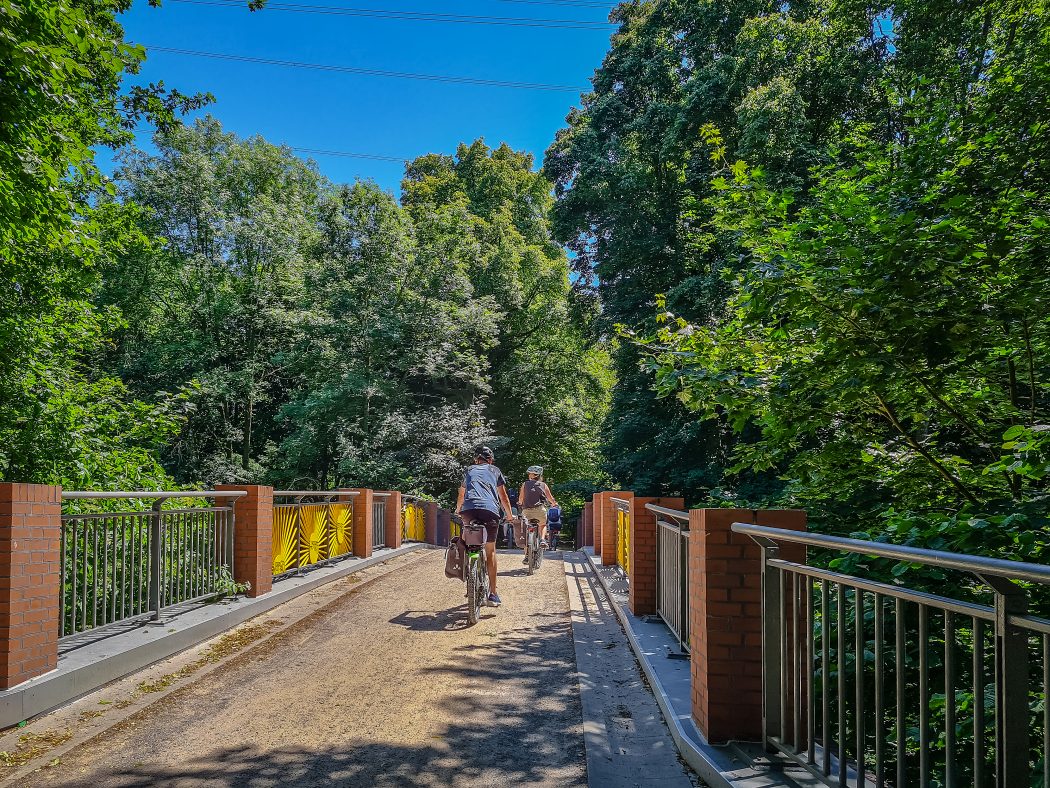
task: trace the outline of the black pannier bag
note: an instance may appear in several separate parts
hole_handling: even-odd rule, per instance
[[[465,543],[458,536],[451,540],[446,552],[445,571],[446,577],[463,581],[466,579],[466,554]]]

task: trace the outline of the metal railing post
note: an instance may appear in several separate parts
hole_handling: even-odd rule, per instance
[[[226,526],[224,536],[226,544],[226,559],[231,579],[233,576],[234,571],[235,527],[236,520],[235,515],[235,509],[236,499],[232,499],[227,509],[226,516]]]
[[[1001,788],[1022,788],[1030,784],[1028,759],[1022,755],[1030,751],[1030,716],[1028,702],[1029,657],[1028,634],[1025,630],[1010,623],[1010,616],[1027,614],[1028,602],[1026,592],[1012,581],[997,576],[980,576],[981,580],[995,591],[995,666],[996,761],[997,785]]]
[[[676,539],[679,557],[678,587],[678,613],[679,623],[678,630],[679,650],[681,654],[686,652],[684,644],[687,634],[690,630],[688,619],[689,612],[688,561],[689,543],[687,535],[688,530],[680,528]]]
[[[783,609],[781,571],[769,566],[770,561],[778,558],[779,549],[773,541],[762,539],[759,543],[762,551],[761,563],[762,611],[762,711],[764,744],[767,750],[773,751],[770,739],[783,739],[784,727],[782,698],[783,694],[782,675],[781,671],[783,639]]]
[[[165,499],[161,498],[155,501],[152,507],[153,512],[150,520],[149,552],[150,556],[149,579],[149,602],[153,620],[159,620],[161,609],[161,568],[163,552],[162,535],[162,515],[161,510]]]

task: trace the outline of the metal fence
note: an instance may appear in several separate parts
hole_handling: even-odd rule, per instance
[[[612,498],[616,519],[616,554],[617,564],[621,567],[625,574],[629,576],[630,564],[630,501],[617,498]]]
[[[59,638],[66,638],[114,623],[158,618],[164,609],[226,593],[232,584],[234,516],[233,503],[244,491],[124,492],[70,492],[63,492],[63,504],[78,511],[63,513],[60,546],[61,577]],[[174,499],[189,502],[181,508],[163,508]],[[135,508],[133,502],[153,502],[149,509]]]
[[[425,511],[421,503],[418,499],[406,497],[402,512],[402,541],[426,542],[425,526]]]
[[[274,499],[293,499],[273,505],[273,576],[279,577],[348,556],[352,554],[353,499],[358,493],[354,491],[274,491]]]
[[[678,639],[680,651],[689,652],[689,617],[690,609],[688,588],[689,578],[688,566],[689,530],[688,512],[647,503],[645,507],[656,515],[657,533],[657,612]]]
[[[828,785],[919,786],[996,786],[1006,788],[1050,785],[1050,710],[1045,701],[1050,678],[1050,621],[1028,615],[1028,593],[1023,583],[1050,584],[1050,567],[735,523],[732,530],[751,536],[763,549],[763,689],[766,743],[813,770]],[[959,571],[959,598],[951,598],[809,566],[780,558],[779,547],[791,544],[901,561],[911,565]],[[976,604],[982,593],[991,594],[993,605]]]
[[[391,494],[377,492],[373,494],[372,513],[373,543],[373,548],[385,546],[385,531],[387,504],[387,500]]]

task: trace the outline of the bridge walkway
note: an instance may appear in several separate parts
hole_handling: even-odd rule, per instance
[[[443,578],[441,551],[427,551],[400,557],[395,568],[379,569],[359,582],[340,581],[273,610],[262,622],[284,627],[233,656],[213,670],[181,680],[174,690],[105,728],[16,782],[21,785],[116,787],[353,786],[588,786],[588,763],[606,763],[589,781],[603,787],[652,785],[688,786],[696,783],[679,761],[651,696],[636,691],[629,705],[646,737],[644,754],[629,746],[631,723],[610,742],[605,732],[610,716],[581,702],[580,687],[591,685],[612,668],[601,660],[622,659],[628,648],[612,631],[600,631],[612,644],[594,643],[595,617],[613,616],[582,597],[571,605],[567,591],[580,587],[570,562],[568,586],[562,560],[545,561],[538,576],[526,577],[519,552],[501,552],[499,588],[505,606],[487,611],[478,626],[466,628],[462,584]],[[141,684],[141,678],[88,695],[68,708],[66,720],[122,705],[119,693]],[[618,771],[609,759],[631,750],[634,767]],[[591,643],[574,643],[572,620],[578,620]],[[617,662],[616,676],[627,675]]]

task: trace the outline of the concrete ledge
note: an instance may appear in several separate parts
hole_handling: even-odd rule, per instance
[[[670,663],[666,656],[667,652],[677,652],[677,641],[669,629],[661,623],[648,623],[629,612],[622,575],[616,566],[603,566],[596,561],[591,547],[582,550],[587,559],[587,566],[594,573],[621,623],[631,646],[653,691],[675,743],[682,757],[708,785],[718,788],[806,788],[821,785],[804,767],[790,768],[791,773],[754,768],[742,758],[738,748],[717,746],[708,743],[692,720],[688,662],[674,660],[678,665],[657,664],[657,659]]]
[[[159,621],[128,628],[61,654],[57,669],[9,690],[0,692],[0,728],[5,728],[57,708],[102,686],[194,646],[275,607],[321,586],[395,557],[432,547],[423,543],[410,543],[396,549],[380,549],[367,559],[351,558],[278,581],[270,593],[256,598],[238,597],[210,604],[205,604],[164,616]]]

